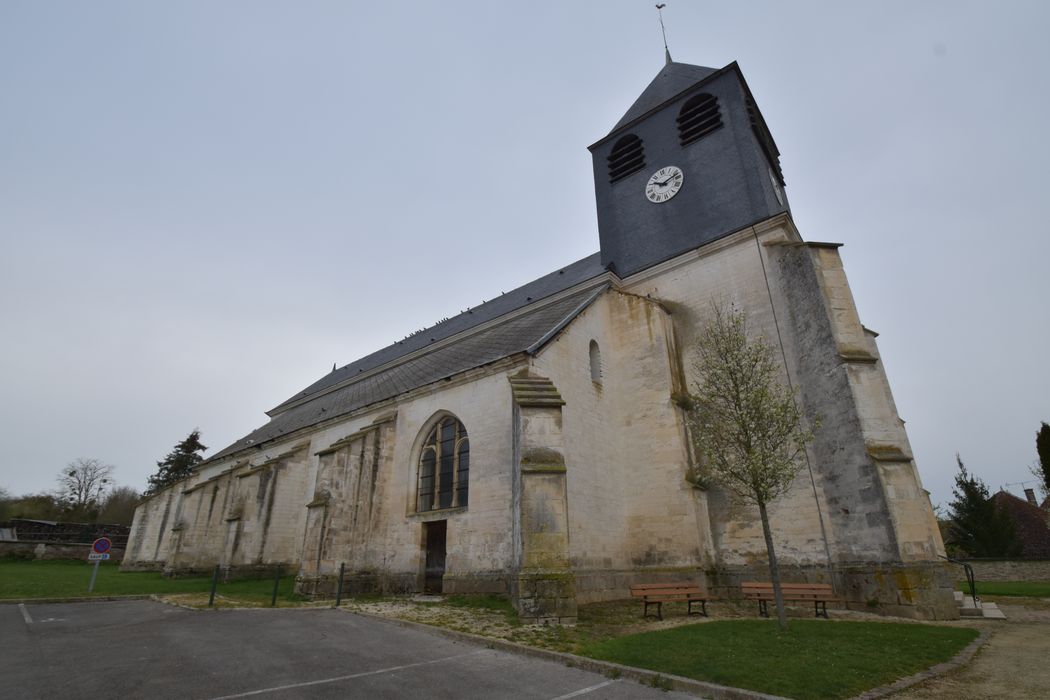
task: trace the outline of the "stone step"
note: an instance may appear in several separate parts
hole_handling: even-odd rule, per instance
[[[954,592],[955,601],[959,608],[960,617],[990,619],[1007,619],[1005,615],[998,607],[996,603],[983,601],[979,598],[975,607],[973,597],[958,591]]]

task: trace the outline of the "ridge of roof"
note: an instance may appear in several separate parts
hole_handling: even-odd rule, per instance
[[[687,89],[716,73],[719,69],[674,62],[666,63],[654,78],[623,116],[608,133],[612,133]]]
[[[207,459],[201,464],[217,462],[249,447],[261,447],[265,442],[287,438],[299,431],[466,371],[487,365],[519,353],[534,352],[539,349],[609,288],[608,283],[597,288],[588,287],[546,304],[539,305],[491,326],[398,363],[394,363],[358,381],[319,394],[271,417],[270,421]]]
[[[433,344],[569,289],[574,286],[605,273],[600,258],[600,251],[588,256],[483,303],[414,333],[401,340],[331,372],[266,412],[272,417],[315,394],[394,361]]]

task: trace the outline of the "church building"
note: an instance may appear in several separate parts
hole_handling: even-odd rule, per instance
[[[526,621],[572,622],[579,604],[627,597],[631,583],[692,581],[723,597],[737,595],[741,580],[770,580],[758,510],[734,500],[723,488],[696,484],[683,399],[691,387],[692,348],[716,305],[731,306],[747,314],[750,333],[770,341],[815,435],[794,485],[769,510],[784,581],[830,582],[851,607],[921,618],[957,617],[943,545],[878,353],[875,333],[860,323],[836,243],[804,241],[793,222],[776,145],[737,63],[716,70],[669,61],[609,133],[591,145],[600,251],[332,372],[267,412],[269,422],[203,462],[192,477],[152,495],[137,508],[123,567],[205,572],[219,564],[231,578],[282,565],[298,573],[297,590],[317,597],[333,595],[342,563],[344,593],[489,592],[509,595]]]

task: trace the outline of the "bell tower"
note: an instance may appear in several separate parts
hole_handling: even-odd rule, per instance
[[[623,278],[789,209],[777,148],[736,62],[720,69],[668,62],[607,136],[589,147],[592,154],[602,263]]]

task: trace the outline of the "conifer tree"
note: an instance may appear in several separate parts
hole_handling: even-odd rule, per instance
[[[174,449],[162,460],[157,462],[158,470],[155,474],[149,477],[147,488],[144,495],[150,495],[189,476],[194,468],[203,461],[202,453],[209,449],[200,442],[200,429],[195,429],[183,440],[175,445]]]
[[[1033,468],[1033,475],[1037,477],[1040,481],[1040,487],[1046,495],[1050,496],[1050,425],[1042,421],[1040,429],[1036,432],[1036,449],[1038,457],[1038,461]]]
[[[960,472],[955,477],[954,499],[949,506],[949,540],[947,544],[957,547],[971,557],[1007,557],[1020,555],[1021,549],[1013,523],[990,497],[988,488],[981,479],[967,471],[959,455],[956,456]]]

